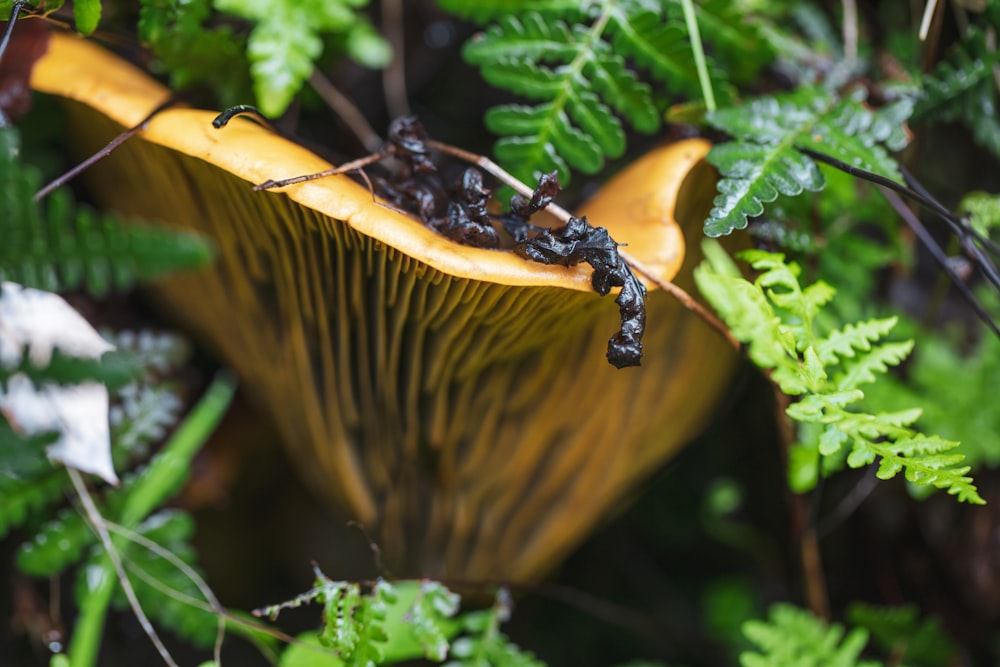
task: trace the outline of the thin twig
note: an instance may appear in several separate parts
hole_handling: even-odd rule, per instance
[[[342,93],[325,77],[318,70],[314,68],[308,80],[312,87],[335,113],[339,116],[367,150],[374,152],[379,150],[383,144],[383,140],[368,122],[366,118],[352,101]]]
[[[105,524],[108,530],[144,547],[173,565],[193,582],[208,602],[212,610],[217,616],[217,635],[214,650],[215,667],[221,667],[221,650],[225,632],[225,624],[224,615],[226,611],[204,579],[189,565],[172,552],[154,541],[138,533],[113,522],[105,520]]]
[[[533,195],[534,191],[529,187],[504,169],[494,161],[486,157],[458,147],[435,140],[428,139],[423,142],[429,147],[480,167],[522,195],[529,198]],[[547,210],[564,223],[568,223],[571,216],[568,212],[554,204],[550,204]]]
[[[366,156],[323,171],[279,180],[268,180],[253,186],[253,191],[269,190],[303,182],[315,180],[356,170],[378,161],[388,156],[389,151],[379,151]]]
[[[940,267],[951,279],[953,283],[962,295],[974,310],[979,318],[993,331],[996,336],[1000,337],[1000,328],[986,309],[982,306],[969,287],[955,272],[944,253],[916,215],[912,212],[895,192],[882,188],[884,196],[926,247]]]
[[[809,525],[802,534],[800,545],[806,585],[806,597],[811,611],[820,619],[830,619],[829,597],[823,573],[822,558],[815,528]]]
[[[163,660],[170,667],[179,667],[160,639],[141,606],[125,571],[119,554],[111,539],[107,525],[92,499],[78,471],[68,466],[67,471],[82,505],[85,517],[97,534],[111,563],[115,569],[119,582],[133,612],[143,630],[153,644]]]
[[[63,185],[86,169],[108,156],[123,143],[145,129],[155,115],[179,102],[177,96],[172,96],[155,108],[135,126],[126,130],[114,138],[102,149],[40,189],[34,196],[34,200],[38,201],[45,197],[57,188]]]
[[[844,54],[849,70],[853,70],[857,61],[858,49],[858,13],[856,0],[842,0],[843,12],[843,30]]]
[[[382,32],[392,48],[392,59],[383,71],[382,81],[387,110],[391,119],[411,115],[407,94],[405,62],[404,6],[403,0],[381,0],[381,24]]]
[[[6,28],[0,40],[0,61],[1,61],[11,39],[14,28],[21,12],[28,3],[23,0],[18,0],[12,5]]]
[[[923,13],[919,29],[918,37],[920,41],[926,41],[929,31],[932,19],[937,8],[937,0],[928,0]]]
[[[218,610],[205,601],[189,595],[166,584],[132,561],[126,565],[134,575],[149,585],[172,599],[208,613],[217,613],[235,626],[239,626],[265,634],[288,644],[300,646],[330,655],[335,655],[334,651],[299,639],[263,622],[241,616],[225,608]],[[268,660],[275,664],[277,663],[273,655],[264,655]]]
[[[851,490],[842,498],[834,509],[815,523],[815,530],[818,538],[823,538],[853,514],[870,495],[874,490],[880,481],[878,477],[866,469],[866,474],[862,474],[859,480]]]
[[[368,533],[366,528],[361,522],[352,520],[347,522],[348,527],[356,528],[364,538],[372,554],[375,567],[380,576],[388,577],[390,573],[386,569],[382,560],[381,549],[376,541],[374,541]]]
[[[978,244],[996,254],[1000,254],[1000,246],[971,227],[964,217],[953,212],[939,202],[904,168],[900,166],[900,172],[909,186],[904,186],[884,176],[853,166],[824,153],[803,147],[795,147],[798,151],[816,160],[834,167],[844,172],[888,189],[910,199],[939,216],[958,235],[964,239],[969,236]]]

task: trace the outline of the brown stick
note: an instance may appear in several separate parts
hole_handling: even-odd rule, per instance
[[[100,160],[108,156],[122,144],[133,136],[144,130],[155,115],[179,102],[177,96],[172,96],[155,108],[138,124],[124,131],[109,142],[104,148],[41,188],[34,196],[35,202],[40,200]]]
[[[355,104],[316,69],[313,69],[308,81],[310,85],[322,98],[326,103],[342,120],[368,150],[374,152],[378,151],[383,144],[383,140],[373,128]]]

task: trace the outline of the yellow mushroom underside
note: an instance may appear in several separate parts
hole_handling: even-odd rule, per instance
[[[590,288],[589,268],[542,267],[505,252],[462,247],[444,239],[414,220],[373,204],[370,192],[344,177],[319,180],[277,192],[252,193],[249,183],[322,170],[327,162],[251,123],[234,121],[222,131],[210,127],[214,113],[177,108],[157,115],[147,129],[87,172],[95,199],[124,214],[206,234],[219,252],[210,269],[172,277],[156,286],[158,296],[244,378],[245,391],[273,418],[310,486],[373,530],[394,571],[453,577],[531,580],[549,570],[637,485],[702,428],[736,361],[720,337],[662,292],[650,290],[643,367],[616,371],[605,359],[606,342],[619,323],[613,297],[599,298]],[[653,151],[610,182],[583,211],[593,224],[605,226],[634,256],[690,291],[695,252],[684,258],[683,226],[695,240],[714,189],[714,175],[702,159],[708,147],[704,141],[686,141]],[[81,39],[54,34],[49,52],[35,67],[31,83],[38,90],[67,99],[71,133],[81,155],[97,150],[124,127],[136,124],[169,94],[139,71]]]

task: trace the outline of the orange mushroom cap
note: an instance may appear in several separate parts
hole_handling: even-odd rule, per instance
[[[212,127],[213,112],[171,108],[156,115],[145,130],[87,173],[94,196],[110,209],[206,234],[218,245],[218,262],[205,271],[172,277],[155,287],[160,298],[242,375],[247,393],[271,415],[311,487],[371,529],[395,573],[530,581],[552,567],[641,482],[704,426],[737,361],[724,341],[668,296],[650,287],[643,367],[619,371],[609,366],[603,352],[616,318],[614,303],[593,293],[587,267],[543,266],[506,252],[458,246],[405,215],[376,204],[367,190],[343,175],[309,182],[274,192],[252,192],[250,183],[325,170],[327,161],[251,122],[234,122],[221,131]],[[685,229],[696,239],[714,191],[714,173],[703,160],[708,142],[693,139],[653,150],[614,178],[579,213],[609,232],[658,277],[691,289],[692,253],[685,259]],[[124,127],[136,125],[170,93],[134,67],[82,39],[54,34],[49,51],[33,70],[32,87],[67,100],[73,138],[82,155],[99,149]]]

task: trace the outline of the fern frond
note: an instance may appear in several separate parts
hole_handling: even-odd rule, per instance
[[[835,329],[817,342],[816,350],[820,359],[824,364],[829,365],[836,363],[839,359],[856,357],[856,352],[871,350],[871,344],[889,333],[898,323],[898,317],[890,317],[849,324],[841,329]],[[859,382],[855,382],[847,386],[855,386]]]
[[[246,37],[235,34],[231,25],[212,25],[212,0],[148,0],[140,4],[137,26],[139,39],[152,50],[153,57],[150,66],[156,72],[169,74],[171,87],[177,91],[207,84],[217,93],[224,108],[248,100],[252,92],[246,53]]]
[[[688,36],[677,3],[668,3],[666,15],[658,3],[644,6],[640,2],[612,4],[608,12],[610,30],[615,51],[633,58],[639,65],[650,70],[657,79],[665,84],[668,91],[697,96],[700,90]],[[712,79],[719,84],[726,79],[717,68],[713,68]],[[697,15],[702,19],[702,12]]]
[[[865,354],[859,355],[856,360],[844,364],[844,372],[834,377],[834,381],[839,389],[854,388],[861,384],[876,382],[879,377],[885,374],[889,367],[898,365],[909,355],[913,348],[913,341],[903,341],[901,342],[887,343],[873,347]]]
[[[1000,228],[1000,195],[976,191],[967,194],[960,203],[959,210],[969,217],[969,223],[975,230],[984,236],[989,237],[991,233]]]
[[[40,177],[36,169],[20,164],[15,152],[0,151],[0,214],[0,280],[9,280],[28,286],[53,291],[84,287],[98,297],[113,288],[124,289],[137,281],[158,277],[173,271],[193,268],[206,264],[212,255],[208,242],[192,235],[146,225],[124,224],[108,214],[97,214],[85,208],[75,212],[67,192],[56,192],[50,197],[44,212],[33,198],[40,185]]]
[[[888,411],[919,403],[925,409],[919,421],[923,427],[948,439],[962,441],[956,452],[966,455],[965,463],[975,468],[1000,466],[1000,415],[996,410],[984,409],[983,397],[992,395],[1000,374],[1000,341],[992,336],[983,336],[971,350],[960,353],[962,343],[953,336],[928,335],[922,339],[907,367],[906,384],[894,378],[887,378],[888,382],[879,382],[866,389],[866,402],[876,410]]]
[[[125,330],[104,335],[120,352],[127,353],[134,364],[145,371],[147,375],[154,374],[162,375],[178,368],[190,358],[191,346],[188,340],[179,334],[168,332],[156,332],[146,329],[138,331]]]
[[[934,617],[920,619],[919,610],[915,605],[896,607],[884,607],[855,602],[847,609],[847,617],[853,625],[864,627],[870,632],[872,641],[890,655],[897,656],[901,664],[919,664],[928,667],[947,667],[959,653],[958,649],[941,626],[940,621]]]
[[[904,470],[908,480],[916,484],[944,488],[964,502],[983,503],[967,473],[968,466],[959,467],[964,457],[950,452],[958,443],[924,435],[911,428],[921,414],[917,408],[873,415],[856,409],[864,394],[858,385],[875,382],[910,353],[913,341],[881,342],[895,324],[895,318],[854,323],[823,336],[817,332],[815,321],[834,294],[831,287],[799,286],[797,265],[786,263],[782,255],[754,251],[743,253],[754,268],[764,272],[752,283],[743,279],[717,244],[705,243],[706,262],[695,269],[696,284],[738,339],[749,344],[750,359],[767,371],[784,394],[801,397],[786,408],[786,415],[802,424],[815,426],[799,430],[807,438],[797,446],[789,465],[815,463],[817,456],[832,457],[852,445],[847,464],[857,468],[881,459],[878,476],[885,480]],[[789,469],[794,488],[802,489],[812,478],[810,473]]]
[[[81,514],[71,509],[64,509],[42,526],[31,539],[20,547],[16,557],[16,563],[19,570],[29,575],[41,577],[56,575],[79,561],[83,555],[84,550],[95,544],[97,539]]]
[[[255,23],[248,39],[247,48],[258,106],[265,115],[277,116],[283,113],[312,71],[323,50],[323,36],[329,34],[343,35],[350,56],[361,64],[372,67],[385,66],[391,57],[391,50],[358,13],[358,6],[365,4],[365,0],[304,0],[289,2],[277,0],[216,0],[214,4],[217,9],[249,20]],[[361,41],[371,46],[360,52],[351,50],[351,44],[360,41],[351,39],[352,32],[364,31],[366,39]]]
[[[496,147],[497,158],[522,180],[533,183],[543,173],[556,169],[563,184],[569,181],[571,169],[593,174],[602,167],[605,159],[623,155],[625,142],[621,116],[639,132],[650,133],[659,128],[661,120],[649,86],[626,66],[625,56],[647,70],[670,89],[693,93],[700,89],[682,22],[667,13],[661,4],[632,0],[616,2],[562,3],[533,3],[530,11],[516,12],[515,8],[454,1],[445,3],[445,7],[480,19],[498,18],[498,22],[471,39],[462,50],[467,61],[480,67],[485,81],[542,103],[534,106],[506,105],[489,111],[485,121],[490,130],[502,136]]]
[[[997,107],[1000,100],[995,68],[1000,66],[1000,52],[991,41],[984,29],[978,26],[970,26],[965,36],[924,81],[923,96],[918,102],[915,112],[916,118],[946,121],[960,121],[970,129],[977,143],[1000,158],[1000,120],[997,116]],[[1000,30],[1000,12],[993,8],[983,13],[993,30]]]
[[[507,16],[468,42],[463,51],[466,60],[481,67],[484,79],[495,85],[543,103],[533,106],[509,104],[491,109],[486,116],[486,124],[494,132],[503,136],[496,146],[496,156],[522,180],[533,182],[543,173],[556,170],[562,183],[568,182],[571,168],[593,174],[602,167],[605,157],[618,157],[624,152],[625,140],[621,122],[610,109],[615,109],[640,130],[651,131],[660,124],[649,90],[600,37],[607,19],[588,27],[576,26],[571,29],[564,21],[546,19],[540,13],[530,12],[521,17]]]
[[[744,667],[819,667],[823,665],[842,667],[874,667],[877,663],[859,660],[868,640],[868,632],[860,627],[848,632],[839,624],[828,625],[805,610],[785,604],[778,604],[771,607],[768,621],[750,620],[743,627],[744,636],[755,646],[755,650],[741,653],[740,664]]]
[[[62,497],[62,492],[69,485],[64,471],[49,464],[38,448],[29,448],[35,460],[44,462],[48,469],[46,473],[26,478],[10,478],[7,471],[0,471],[0,497],[4,498],[0,506],[0,538],[4,537],[9,531],[23,525],[30,517],[39,515],[44,510],[56,504]],[[0,445],[9,445],[0,437]],[[23,447],[24,443],[15,443],[19,447]]]
[[[169,560],[140,544],[128,543],[121,548],[133,588],[140,602],[152,621],[163,627],[169,628],[198,647],[210,647],[216,638],[217,624],[213,613],[191,603],[203,599],[196,582]],[[195,561],[195,550],[190,541],[195,529],[193,518],[185,512],[171,509],[157,512],[146,519],[136,528],[135,533],[154,543],[197,572]],[[128,600],[119,586],[111,603],[121,610],[129,609]],[[78,575],[78,585],[82,585],[89,569],[83,566]]]
[[[815,162],[798,150],[804,148],[827,154],[847,163],[900,181],[897,163],[886,153],[886,147],[897,151],[907,140],[897,117],[906,110],[905,106],[876,111],[867,108],[860,99],[837,99],[827,92],[816,88],[803,88],[786,95],[757,98],[742,106],[721,109],[708,115],[709,124],[734,136],[734,141],[714,146],[707,159],[718,168],[722,177],[718,185],[719,195],[705,225],[705,234],[716,237],[747,227],[747,218],[762,214],[765,204],[774,201],[778,195],[795,196],[805,191],[819,191],[825,186],[825,181]]]
[[[470,667],[478,667],[482,665],[490,665],[494,667],[543,667],[544,663],[538,660],[532,653],[524,651],[510,641],[499,629],[501,624],[509,619],[511,604],[509,592],[504,589],[498,589],[492,608],[485,610],[467,613],[462,616],[462,624],[465,634],[453,642],[452,653],[458,661],[452,664]]]
[[[545,16],[556,16],[569,17],[582,15],[590,10],[597,3],[593,0],[438,0],[438,4],[445,10],[461,17],[481,23],[507,16],[523,15],[528,12],[536,12]]]
[[[725,71],[726,75],[732,82],[741,84],[751,82],[765,65],[775,58],[775,49],[770,40],[765,37],[757,18],[747,13],[747,8],[728,0],[704,0],[695,4],[699,28],[705,41],[711,45],[717,71]],[[757,6],[754,13],[759,13],[763,10],[781,11],[780,6],[769,7]],[[678,3],[673,1],[668,7],[675,8]],[[720,74],[718,78],[720,82],[724,80]]]
[[[410,611],[411,632],[422,648],[427,659],[442,662],[447,658],[450,646],[446,632],[442,622],[454,616],[458,611],[460,598],[441,583],[428,580],[421,582],[420,591]]]
[[[175,390],[168,386],[145,386],[131,383],[118,392],[115,397],[115,402],[109,413],[116,466],[121,458],[131,458],[143,456],[149,445],[160,440],[165,436],[167,429],[177,422],[183,405]]]
[[[912,438],[890,442],[873,443],[867,440],[856,440],[854,448],[848,458],[848,464],[857,467],[873,462],[876,457],[880,457],[879,468],[876,474],[881,479],[889,479],[904,470],[906,480],[914,484],[945,489],[950,495],[956,495],[959,501],[975,504],[985,504],[971,478],[966,474],[972,469],[968,466],[955,467],[965,459],[961,454],[945,454],[958,446],[957,442],[944,440],[933,436],[918,435]]]

